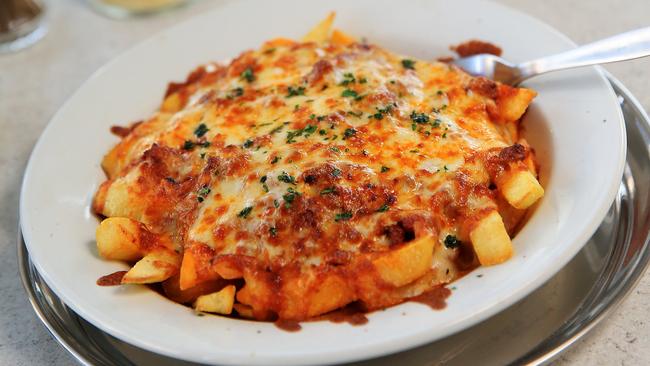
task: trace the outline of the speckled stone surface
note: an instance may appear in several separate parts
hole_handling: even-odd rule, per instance
[[[0,56],[0,365],[69,365],[75,362],[52,338],[34,315],[18,278],[15,243],[18,225],[17,211],[22,173],[33,145],[49,119],[71,94],[99,67],[115,56],[163,28],[220,4],[219,0],[204,0],[178,10],[152,17],[120,21],[105,18],[92,11],[83,0],[50,0],[50,31],[44,40],[32,47],[19,53]],[[556,361],[557,365],[637,365],[650,364],[650,274],[646,274],[637,287],[610,318]],[[528,13],[545,21],[581,44],[627,30],[650,25],[650,2],[646,0],[598,0],[577,2],[561,0],[500,0],[500,2]],[[650,109],[650,58],[607,66],[637,97],[646,109]]]

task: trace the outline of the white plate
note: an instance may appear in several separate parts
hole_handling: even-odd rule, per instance
[[[515,257],[502,265],[480,269],[458,281],[444,311],[434,311],[420,304],[408,303],[371,314],[369,323],[363,326],[317,322],[303,324],[302,331],[294,333],[281,331],[271,324],[211,316],[197,317],[189,309],[173,303],[144,287],[133,286],[113,288],[95,286],[97,277],[126,267],[122,264],[100,259],[95,252],[94,232],[98,222],[88,208],[97,187],[105,178],[98,162],[117,140],[108,133],[109,126],[145,118],[158,106],[168,80],[181,80],[194,67],[207,61],[228,59],[275,36],[299,37],[332,9],[338,12],[337,26],[397,52],[427,59],[449,54],[448,46],[472,38],[486,39],[504,47],[506,58],[516,62],[569,49],[573,44],[565,37],[539,21],[499,5],[485,2],[342,0],[320,1],[227,1],[209,13],[164,32],[114,60],[90,78],[56,114],[37,143],[26,170],[21,194],[20,221],[31,258],[48,285],[77,313],[106,332],[142,348],[181,359],[219,364],[307,364],[340,362],[379,356],[442,338],[489,317],[530,293],[554,274],[577,253],[602,220],[616,192],[625,160],[625,136],[622,116],[611,87],[596,68],[560,72],[534,79],[526,85],[540,92],[525,119],[528,138],[539,154],[546,195],[527,224],[514,240]]]

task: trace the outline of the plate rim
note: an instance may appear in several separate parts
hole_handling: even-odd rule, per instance
[[[539,274],[523,288],[499,303],[499,306],[490,307],[468,317],[449,327],[439,335],[434,337],[413,333],[389,344],[376,342],[357,350],[352,354],[340,355],[327,354],[329,362],[344,362],[380,356],[415,347],[451,335],[488,318],[518,301],[542,285],[577,254],[599,226],[618,190],[618,185],[611,185],[605,195],[607,204],[601,204],[589,223],[576,241],[582,243],[569,251],[565,251],[565,256],[555,262],[551,269]],[[30,154],[21,185],[19,206],[21,227],[28,252],[30,247],[29,234],[24,232],[26,209],[24,205],[26,186],[32,167],[35,152],[43,142],[43,136],[52,128],[52,122],[61,111],[65,110],[86,85],[91,82],[125,56],[171,32],[201,18],[205,18],[221,10],[216,7],[203,14],[195,15],[171,27],[165,28],[146,39],[133,45],[103,65],[82,83],[74,93],[70,95],[48,122]],[[82,316],[86,313],[72,302],[68,305],[77,313],[92,324],[118,338],[130,342],[139,347],[172,357],[199,362],[217,362],[211,358],[207,360],[200,355],[191,357],[186,354],[141,341],[125,333],[104,324],[91,317]],[[515,13],[519,16],[544,28],[550,33],[575,46],[574,42],[565,35],[546,23],[521,11],[499,3],[482,0],[480,2]],[[233,354],[229,354],[218,362],[233,363],[243,362],[259,364],[282,363],[295,363],[299,361],[285,355],[279,356],[266,355],[267,359],[251,358],[242,354],[238,355],[239,359],[232,359]],[[620,181],[625,166],[627,145],[623,115],[621,109],[617,108],[617,123],[621,134],[617,173],[613,175]],[[36,260],[34,265],[46,283],[58,296],[62,296],[56,285]],[[594,67],[599,79],[604,82],[612,100],[616,101],[616,95],[612,86],[601,67]],[[301,362],[317,363],[322,361],[323,354],[313,353],[303,357]]]

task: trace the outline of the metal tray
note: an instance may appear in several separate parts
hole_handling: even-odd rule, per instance
[[[432,364],[461,365],[544,364],[549,362],[586,334],[615,308],[637,283],[649,261],[650,203],[650,156],[647,148],[650,144],[650,120],[638,102],[620,82],[608,76],[618,96],[625,119],[628,141],[627,164],[617,197],[603,222],[595,234],[573,260],[545,284],[524,299],[486,321],[445,339],[407,351],[357,363],[357,365]],[[53,336],[76,360],[85,365],[193,365],[186,362],[172,359],[137,348],[114,338],[91,325],[68,308],[47,286],[30,262],[22,237],[18,239],[20,275],[31,303],[37,315]]]

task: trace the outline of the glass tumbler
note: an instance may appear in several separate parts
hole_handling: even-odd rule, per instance
[[[13,52],[24,48],[34,43],[42,38],[46,34],[45,19],[45,9],[41,0],[0,0],[0,53]]]
[[[100,12],[108,16],[115,18],[125,18],[131,16],[145,15],[157,13],[186,3],[189,0],[89,0],[92,6]]]

